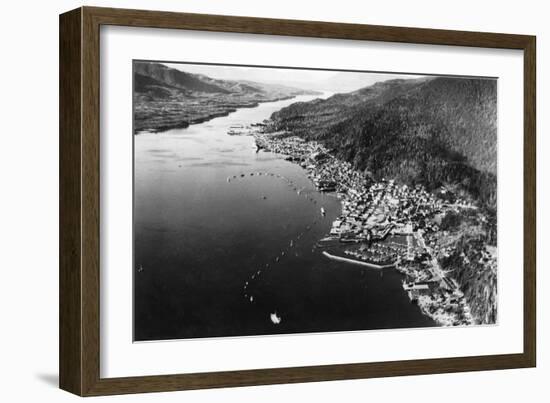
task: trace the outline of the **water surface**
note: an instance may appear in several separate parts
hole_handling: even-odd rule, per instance
[[[431,326],[434,322],[421,314],[418,307],[410,303],[401,286],[401,275],[392,269],[381,272],[327,260],[315,246],[316,242],[328,234],[332,221],[340,214],[341,204],[335,196],[317,192],[302,168],[268,152],[256,152],[253,137],[226,135],[231,126],[260,122],[279,109],[296,101],[307,101],[314,97],[302,96],[295,99],[261,104],[201,124],[157,134],[135,135],[134,240],[134,340],[151,340],[288,333],[338,331]],[[277,325],[272,319],[273,312],[281,320]],[[321,206],[327,215],[320,215]]]

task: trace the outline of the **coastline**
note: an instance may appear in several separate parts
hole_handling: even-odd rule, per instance
[[[350,259],[323,252],[325,256],[348,263],[364,263],[372,268],[383,266],[372,260],[387,258],[384,254],[389,250],[396,261],[391,265],[406,278],[402,284],[411,302],[417,304],[424,315],[431,318],[440,326],[452,326],[488,324],[476,321],[457,281],[450,277],[442,270],[432,249],[427,246],[423,237],[424,232],[437,232],[437,226],[421,225],[418,217],[463,208],[476,210],[475,206],[464,203],[449,204],[419,186],[410,189],[405,186],[398,186],[391,180],[378,182],[367,176],[354,170],[349,163],[336,159],[321,143],[305,141],[286,132],[268,132],[269,120],[230,135],[249,135],[254,137],[258,152],[264,150],[280,154],[287,160],[301,166],[307,171],[307,176],[315,185],[318,191],[335,193],[342,202],[344,208],[341,217],[334,221],[327,239],[336,240],[344,244],[364,245],[356,251],[351,249],[344,251],[358,259]],[[395,247],[395,241],[386,246],[384,239],[388,236],[406,236],[407,247]],[[412,202],[414,208],[403,209],[404,201]],[[416,246],[412,249],[409,240],[415,238]],[[408,290],[408,285],[415,286]]]
[[[158,116],[151,116],[142,111],[137,111],[136,105],[134,105],[134,135],[138,135],[144,133],[160,133],[175,129],[183,129],[193,125],[204,123],[213,119],[227,116],[237,111],[242,108],[255,108],[264,103],[282,101],[292,99],[297,97],[297,95],[291,95],[289,96],[272,98],[263,100],[257,100],[248,102],[244,101],[234,103],[214,105],[215,110],[209,113],[203,114],[203,111],[197,112],[195,117],[188,117],[182,119],[180,113],[175,113],[162,111],[159,105],[158,109],[162,112],[152,112]],[[186,107],[178,103],[178,111]],[[150,125],[151,119],[155,123]],[[146,116],[137,116],[141,114]]]

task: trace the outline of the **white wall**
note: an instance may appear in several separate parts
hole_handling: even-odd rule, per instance
[[[1,401],[55,402],[76,401],[75,397],[56,388],[58,357],[57,343],[58,257],[58,14],[81,5],[80,1],[35,2],[19,0],[4,2],[2,12],[2,56],[0,82],[1,117],[0,132],[4,140],[0,152],[1,198],[0,234],[2,243],[0,255],[0,357]],[[538,196],[538,290],[539,322],[538,369],[533,369],[290,385],[128,396],[102,398],[102,401],[152,402],[162,398],[166,401],[225,402],[338,401],[384,401],[461,402],[465,399],[505,402],[531,401],[538,402],[548,401],[550,393],[544,384],[550,373],[550,354],[548,347],[550,320],[546,307],[550,304],[549,276],[544,269],[549,266],[549,253],[543,250],[550,238],[542,229],[550,224],[548,211],[541,208],[550,202],[548,185],[543,187],[550,165],[550,140],[544,134],[549,132],[550,119],[545,112],[550,109],[548,79],[544,72],[550,70],[550,32],[544,2],[527,0],[521,2],[465,0],[458,2],[397,0],[373,2],[342,0],[327,3],[292,0],[260,1],[234,0],[127,1],[92,1],[90,5],[316,20],[533,34],[538,35]]]

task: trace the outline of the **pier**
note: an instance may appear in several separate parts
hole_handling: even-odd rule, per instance
[[[333,255],[323,250],[322,254],[328,258],[332,260],[342,262],[354,264],[366,267],[377,270],[380,270],[395,267],[395,263],[390,264],[386,265],[379,265],[359,260],[352,259],[344,257]]]

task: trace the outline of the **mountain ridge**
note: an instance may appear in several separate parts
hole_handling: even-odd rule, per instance
[[[227,80],[215,79],[202,74],[190,73],[155,62],[134,61],[134,135],[144,131],[157,132],[178,128],[183,128],[231,113],[242,107],[256,107],[259,103],[286,99],[305,94],[318,94],[318,92],[275,84],[260,83],[244,80]]]
[[[497,133],[496,80],[454,78],[446,77],[430,77],[409,80],[405,79],[388,80],[345,94],[336,94],[324,100],[293,104],[273,114],[271,118],[270,130],[275,131],[283,130],[306,139],[321,141],[339,157],[353,164],[355,168],[375,177],[393,177],[401,182],[410,184],[419,183],[433,189],[446,183],[457,184],[466,192],[486,206],[496,207],[496,139]]]

